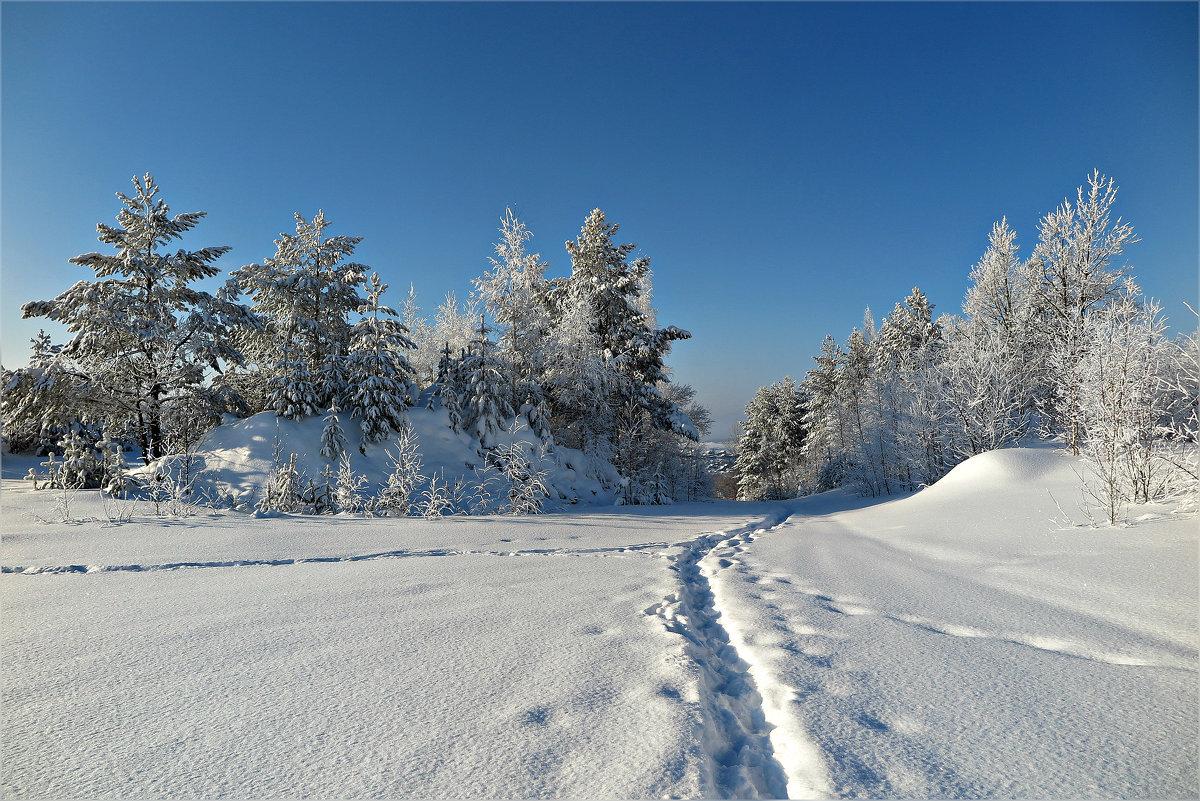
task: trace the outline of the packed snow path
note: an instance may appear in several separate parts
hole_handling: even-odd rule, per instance
[[[671,558],[679,589],[662,601],[647,608],[644,613],[662,618],[667,630],[682,636],[687,640],[686,650],[699,668],[704,727],[702,737],[706,759],[705,774],[709,785],[724,798],[784,798],[787,792],[787,777],[774,756],[761,698],[748,671],[748,666],[737,654],[722,626],[707,579],[699,566],[701,559],[716,546],[750,530],[763,531],[757,523],[731,531],[706,534],[677,547]],[[767,525],[777,525],[780,519],[776,514]]]
[[[718,504],[579,512],[520,519],[368,520],[339,517],[259,519],[221,512],[101,526],[103,510],[95,496],[77,498],[75,514],[94,522],[46,525],[33,520],[52,500],[19,482],[4,481],[0,792],[9,797],[179,796],[566,797],[1195,797],[1197,793],[1197,536],[1195,519],[1152,507],[1132,528],[1100,530],[1071,526],[1072,463],[1053,453],[1014,451],[980,456],[914,497],[875,502],[834,494],[783,504]]]

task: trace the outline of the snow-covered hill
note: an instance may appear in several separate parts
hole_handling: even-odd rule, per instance
[[[231,499],[241,508],[249,508],[257,501],[276,463],[287,464],[291,454],[297,455],[296,468],[308,479],[318,480],[326,467],[336,472],[339,463],[321,456],[321,437],[324,424],[320,416],[295,421],[264,412],[245,419],[228,418],[227,422],[207,433],[194,448],[192,459],[197,497]],[[445,409],[430,410],[419,406],[407,410],[426,480],[417,488],[418,493],[428,486],[428,479],[435,476],[443,483],[453,484],[459,478],[472,490],[478,483],[476,469],[483,469],[485,461],[478,442],[465,434],[452,431]],[[580,452],[556,445],[549,447],[539,466],[546,472],[545,484],[550,491],[550,509],[577,504],[613,504],[618,477],[612,466],[588,457]],[[347,439],[347,450],[353,472],[367,478],[366,492],[375,493],[386,481],[396,449],[392,441],[369,445],[360,453],[362,441],[357,427],[349,418],[342,423]],[[514,433],[502,432],[497,441],[502,448],[515,440],[528,443],[531,451],[540,444],[526,427]]]

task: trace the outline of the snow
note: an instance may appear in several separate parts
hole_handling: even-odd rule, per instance
[[[4,455],[2,484],[0,721],[4,734],[0,792],[7,797],[182,796],[291,797],[835,797],[1193,797],[1197,795],[1197,522],[1167,506],[1141,508],[1129,528],[1083,528],[1076,460],[1049,449],[1013,449],[975,456],[928,489],[884,503],[834,492],[790,502],[679,504],[664,508],[593,506],[540,516],[422,518],[271,517],[204,508],[187,517],[155,517],[144,502],[119,526],[96,492],[78,492],[70,506],[76,522],[50,522],[58,491],[36,491],[18,479],[35,461]],[[214,469],[252,488],[254,470],[239,456]]]
[[[264,412],[242,420],[233,419],[205,434],[193,452],[193,473],[198,475],[197,492],[211,499],[234,497],[240,504],[253,506],[275,464],[275,451],[278,446],[281,464],[286,465],[291,452],[297,454],[297,467],[307,478],[319,482],[322,469],[330,466],[336,473],[337,463],[321,456],[322,416],[314,416],[295,421]],[[433,475],[451,482],[462,477],[472,488],[476,483],[473,467],[482,469],[485,463],[477,440],[451,429],[445,409],[428,410],[422,405],[407,409],[407,417],[413,429],[426,480]],[[612,504],[617,477],[609,464],[598,464],[578,451],[554,445],[545,462],[552,505]],[[356,419],[345,413],[340,417],[353,472],[365,476],[373,494],[384,484],[391,467],[388,451],[395,452],[393,440],[367,445],[361,454],[362,436]],[[516,439],[534,445],[536,438],[525,428],[514,435],[504,431],[496,439],[501,447]],[[418,495],[427,484],[417,486]]]
[[[715,548],[702,560],[734,648],[752,667],[792,793],[902,797],[1189,797],[1197,792],[1197,540],[1195,519],[1173,519],[1163,509],[1157,520],[1125,530],[1062,526],[1063,511],[1080,521],[1077,461],[1049,449],[1011,449],[983,454],[960,465],[934,486],[906,498],[871,505],[834,493],[795,502],[788,522]],[[824,756],[821,766],[807,756],[815,745]]]

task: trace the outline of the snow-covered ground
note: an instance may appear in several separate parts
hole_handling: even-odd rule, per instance
[[[1081,521],[1073,460],[1049,450],[1010,450],[970,459],[933,487],[906,498],[875,503],[834,493],[784,504],[718,503],[620,509],[600,507],[535,517],[449,518],[252,517],[227,510],[159,520],[143,505],[118,526],[94,492],[75,497],[71,523],[51,522],[55,494],[15,480],[29,465],[6,455],[2,496],[0,791],[7,797],[184,796],[458,797],[939,796],[1192,797],[1197,796],[1197,523],[1160,506],[1128,529],[1089,529],[1068,524]]]

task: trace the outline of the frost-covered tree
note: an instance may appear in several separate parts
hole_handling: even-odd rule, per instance
[[[606,460],[612,455],[610,438],[615,430],[615,414],[611,398],[615,397],[614,387],[620,380],[620,375],[610,367],[593,327],[593,313],[587,297],[569,299],[547,342],[548,350],[547,368],[542,380],[552,413],[551,427],[558,442]]]
[[[550,426],[550,413],[540,392],[535,395],[532,389],[527,392],[525,401],[519,409],[517,414],[521,421],[538,440],[545,444],[549,444],[552,440],[552,434]]]
[[[945,395],[941,367],[945,344],[940,322],[933,319],[933,305],[919,288],[915,288],[884,320],[873,342],[872,395],[876,402],[875,418],[880,430],[876,438],[882,449],[878,456],[885,478],[885,491],[896,489],[915,489],[918,485],[932,483],[948,469],[944,438],[945,424],[941,400]]]
[[[435,353],[434,364],[440,363],[440,359],[447,347],[452,354],[460,354],[467,351],[476,334],[477,325],[481,314],[480,302],[477,297],[472,297],[460,304],[454,292],[448,292],[442,304],[437,308],[433,328],[432,346]]]
[[[399,315],[401,323],[408,332],[408,336],[415,346],[407,356],[413,369],[414,379],[421,390],[432,385],[436,379],[442,341],[437,340],[433,328],[421,314],[421,308],[418,304],[414,285],[410,284],[410,289]]]
[[[416,490],[426,479],[422,474],[422,462],[417,444],[416,433],[407,421],[392,440],[392,446],[386,451],[391,467],[385,484],[379,491],[377,505],[382,514],[394,516],[406,516],[413,506]]]
[[[796,497],[800,484],[800,464],[805,443],[805,404],[802,392],[791,377],[786,377],[783,381],[759,388],[746,408],[746,420],[738,448],[737,471],[740,476],[738,498],[742,500],[774,500]]]
[[[654,426],[693,438],[697,436],[695,429],[678,408],[665,399],[657,387],[659,383],[670,381],[663,362],[672,341],[690,338],[689,333],[673,326],[657,329],[642,296],[650,285],[649,259],[643,256],[630,260],[635,244],[615,244],[613,239],[620,225],[608,223],[603,212],[596,208],[586,219],[576,240],[565,243],[573,265],[569,278],[554,280],[548,296],[553,327],[586,323],[602,360],[619,378],[609,382],[609,392],[614,394],[610,404],[618,408],[630,399],[647,411]]]
[[[801,391],[807,400],[802,425],[807,435],[801,453],[802,472],[801,487],[806,492],[819,492],[839,486],[842,478],[841,460],[849,449],[842,438],[844,431],[837,416],[838,380],[845,355],[834,338],[827,334],[823,340],[821,353],[813,358],[817,365],[804,376]]]
[[[328,410],[328,414],[324,419],[321,443],[321,454],[324,458],[334,461],[339,460],[346,451],[347,442],[346,437],[338,416],[340,410],[335,402]]]
[[[1171,484],[1173,470],[1163,437],[1163,421],[1169,418],[1171,399],[1163,390],[1162,378],[1172,358],[1171,343],[1165,336],[1166,324],[1157,302],[1141,302],[1136,289],[1130,286],[1120,299],[1089,316],[1087,349],[1079,366],[1080,390],[1080,417],[1086,436],[1080,449],[1093,474],[1086,489],[1102,508],[1109,523],[1116,523],[1127,503],[1143,503],[1161,498]]]
[[[86,378],[73,372],[69,362],[58,358],[62,346],[54,346],[44,330],[39,330],[38,335],[31,340],[31,356],[27,366],[13,370],[4,369],[0,399],[0,413],[3,419],[3,435],[7,448],[14,453],[32,450],[38,455],[45,455],[58,441],[61,435],[88,413],[91,403],[85,392]]]
[[[461,374],[464,380],[464,393],[461,398],[464,416],[462,425],[466,431],[479,440],[481,447],[488,449],[495,447],[497,435],[503,430],[505,421],[513,417],[514,413],[508,394],[511,383],[506,376],[507,366],[493,354],[495,345],[489,339],[490,330],[481,314],[476,335],[461,365]]]
[[[1110,216],[1118,191],[1112,180],[1095,171],[1088,178],[1088,190],[1079,187],[1075,206],[1068,199],[1039,222],[1039,239],[1029,263],[1030,281],[1037,318],[1049,347],[1045,378],[1053,390],[1050,411],[1069,448],[1076,454],[1085,434],[1085,428],[1080,415],[1080,365],[1087,351],[1087,318],[1094,311],[1119,297],[1127,271],[1124,265],[1114,264],[1127,246],[1138,241],[1131,225]]]
[[[373,272],[367,286],[367,297],[357,311],[363,318],[354,326],[349,357],[346,361],[348,384],[347,398],[350,408],[359,419],[363,446],[384,441],[394,432],[400,431],[406,423],[406,411],[416,393],[411,378],[413,371],[403,352],[414,347],[403,325],[396,318],[398,313],[380,302],[387,287]]]
[[[536,253],[527,253],[525,244],[533,235],[511,209],[506,209],[500,228],[501,237],[495,246],[495,256],[489,259],[492,268],[474,282],[488,312],[499,327],[498,355],[510,364],[514,377],[525,382],[544,372],[544,344],[550,325],[547,296],[551,284],[543,277],[548,264]]]
[[[253,310],[261,323],[260,329],[245,336],[247,354],[265,377],[276,382],[308,374],[313,382],[315,412],[303,410],[293,402],[292,408],[296,414],[317,414],[344,388],[335,385],[338,372],[330,369],[330,360],[346,358],[351,346],[352,324],[350,318],[366,300],[359,294],[365,283],[368,267],[347,260],[363,237],[351,236],[326,236],[325,230],[330,224],[320,210],[310,222],[297,212],[295,234],[279,234],[274,257],[235,270],[231,283],[253,298]],[[277,387],[271,398],[294,398],[302,394],[298,389],[281,393]],[[285,407],[271,406],[278,413],[289,417]]]
[[[895,437],[896,427],[888,417],[895,407],[890,396],[894,389],[894,376],[875,370],[878,363],[875,357],[873,323],[861,329],[853,329],[844,348],[845,356],[837,381],[837,418],[839,426],[845,430],[842,436],[849,449],[843,461],[846,480],[860,492],[873,497],[893,492],[889,468],[898,447]]]
[[[284,349],[284,361],[278,363],[267,385],[267,398],[268,408],[275,411],[279,416],[294,420],[318,414],[322,408],[320,399],[321,395],[317,385],[317,378],[309,369],[310,362],[290,349]]]
[[[343,452],[339,460],[338,469],[334,475],[332,494],[333,510],[338,513],[347,513],[354,514],[370,512],[370,505],[362,490],[367,483],[367,479],[354,471],[348,453]]]
[[[947,441],[957,459],[1016,444],[1030,428],[1030,418],[1038,397],[1039,330],[1034,324],[1029,274],[1017,256],[1016,234],[1004,219],[994,224],[984,256],[971,272],[971,284],[963,303],[964,318],[949,321],[943,372],[948,421]]]
[[[430,399],[431,409],[438,405],[446,410],[450,428],[457,433],[463,429],[464,410],[463,408],[466,392],[465,380],[462,366],[465,359],[465,352],[456,357],[451,355],[449,342],[446,342],[438,365],[437,376]]]
[[[520,427],[516,422],[508,428],[509,438],[508,444],[496,450],[491,457],[498,464],[508,503],[505,512],[511,514],[539,514],[544,511],[546,498],[550,495],[546,485],[548,473],[544,466],[545,458],[545,449],[533,446],[519,437]]]
[[[230,249],[224,246],[160,253],[162,247],[183,237],[206,215],[203,211],[171,215],[152,176],[133,177],[134,196],[117,193],[123,207],[117,217],[118,226],[98,224],[99,240],[115,248],[116,254],[85,253],[69,261],[94,271],[97,281],[81,281],[52,300],[27,302],[22,308],[24,317],[44,317],[62,323],[72,335],[57,358],[61,372],[72,377],[93,403],[91,413],[111,428],[128,428],[138,439],[147,462],[165,455],[167,434],[163,426],[164,409],[180,399],[207,395],[206,372],[243,361],[228,332],[237,326],[255,327],[254,318],[224,290],[215,295],[196,289],[192,284],[219,274],[215,262]]]

